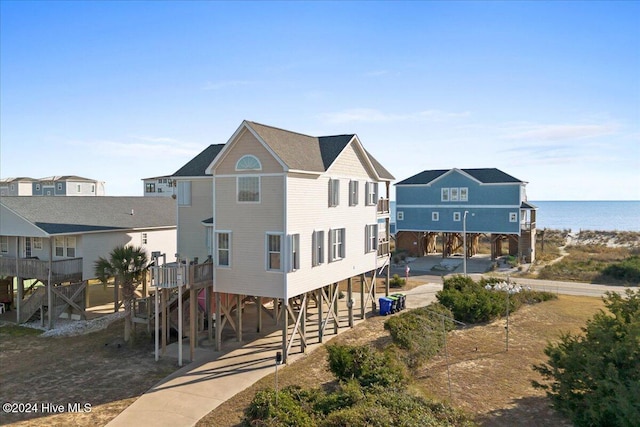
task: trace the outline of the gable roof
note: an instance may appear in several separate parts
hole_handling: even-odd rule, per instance
[[[148,229],[153,228],[176,227],[175,209],[176,203],[172,198],[82,196],[65,198],[54,197],[4,196],[0,200],[0,205],[9,210],[50,235],[80,233],[115,230]],[[0,234],[9,235],[11,230],[3,230]]]
[[[315,137],[270,126],[246,120],[244,124],[250,128],[256,135],[260,137],[289,169],[314,172],[326,172],[349,144],[358,138],[355,134],[349,134]],[[369,153],[363,149],[375,172],[381,179],[390,180],[395,178]]]
[[[404,180],[395,185],[428,185],[445,174],[455,170],[458,170],[463,172],[475,179],[481,183],[486,184],[517,183],[526,183],[496,168],[471,168],[473,169],[426,170]]]
[[[183,166],[170,176],[175,177],[188,177],[207,176],[206,169],[223,148],[225,144],[212,144]]]

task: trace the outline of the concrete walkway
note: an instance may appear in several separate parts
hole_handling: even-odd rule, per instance
[[[165,426],[169,427],[192,426],[199,420],[221,404],[252,385],[262,378],[275,371],[275,357],[277,352],[282,350],[282,330],[275,325],[269,325],[269,332],[262,336],[250,334],[253,340],[247,343],[237,343],[229,340],[223,343],[223,352],[215,352],[209,349],[197,348],[194,362],[177,371],[141,396],[136,401],[110,422],[107,426]],[[321,346],[318,342],[318,333],[317,314],[310,309],[306,334],[310,341],[304,354],[299,351],[299,341],[295,341],[287,363],[293,363]],[[441,285],[429,284],[408,291],[407,307],[417,307],[426,305],[435,299],[435,292],[443,287]],[[348,312],[344,298],[339,303],[340,327],[337,334],[350,330],[348,326]],[[325,330],[325,343],[329,342],[336,335],[332,326]],[[177,354],[177,343],[168,347],[165,357]],[[189,353],[189,345],[186,341],[183,345],[183,353],[186,357]],[[355,314],[354,325],[362,322],[358,315],[359,309]],[[357,308],[359,306],[359,295],[354,294]]]
[[[177,371],[140,397],[107,425],[112,426],[191,426],[222,403],[275,370],[275,353],[281,350],[282,332],[276,331],[268,335],[226,353],[212,352],[208,360],[193,363]],[[185,353],[189,352],[187,344]]]

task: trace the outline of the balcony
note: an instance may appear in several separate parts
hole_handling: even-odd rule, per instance
[[[212,284],[213,276],[214,264],[210,262],[205,262],[200,264],[194,264],[188,265],[184,264],[172,263],[161,266],[155,266],[151,267],[152,285],[161,288],[177,288],[179,285],[184,286],[200,287]]]
[[[2,257],[0,260],[0,276],[9,276],[36,279],[46,283],[49,278],[49,268],[51,265],[51,279],[52,283],[57,283],[82,280],[82,258],[76,258],[61,260],[50,261],[31,258],[14,258]]]
[[[389,199],[386,199],[382,198],[378,200],[377,205],[377,212],[379,216],[382,215],[388,215],[390,212],[390,203]]]

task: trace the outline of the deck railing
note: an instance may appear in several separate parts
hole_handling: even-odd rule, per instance
[[[380,256],[385,256],[389,255],[390,251],[390,243],[391,242],[388,241],[384,242],[379,242],[378,245],[378,249],[377,254],[380,258]]]
[[[525,221],[521,222],[520,227],[521,231],[530,231],[536,228],[536,223],[535,221],[529,222],[523,222]]]
[[[31,258],[12,258],[2,257],[0,260],[0,275],[37,279],[41,281],[46,282],[49,278],[49,268],[51,264],[51,280],[55,283],[65,281],[75,281],[82,280],[82,258],[76,258],[61,260],[50,261]]]
[[[159,288],[173,288],[178,287],[180,279],[182,286],[199,284],[205,282],[212,282],[213,276],[214,264],[210,262],[190,265],[173,263],[162,266],[157,266],[151,267],[152,284]]]
[[[390,204],[389,199],[386,199],[382,198],[378,200],[377,205],[377,210],[378,214],[388,214],[390,211]]]

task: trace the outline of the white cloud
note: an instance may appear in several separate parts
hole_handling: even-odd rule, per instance
[[[511,140],[528,140],[551,141],[592,138],[614,134],[617,130],[617,126],[613,124],[571,124],[539,125],[532,124],[505,128],[506,134],[503,138]]]
[[[320,117],[325,121],[333,124],[342,123],[363,122],[382,123],[387,122],[410,121],[440,121],[469,116],[471,112],[463,112],[457,113],[438,110],[427,110],[402,114],[386,113],[376,109],[360,108],[355,108],[337,112],[324,113]]]

